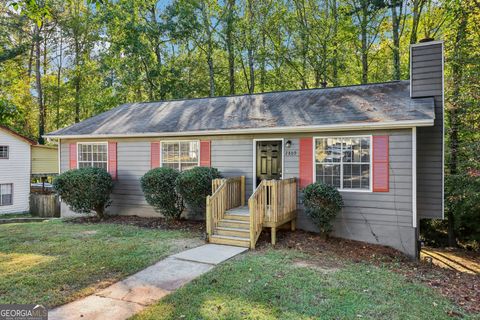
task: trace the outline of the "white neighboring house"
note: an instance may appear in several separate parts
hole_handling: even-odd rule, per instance
[[[33,141],[20,135],[8,128],[0,125],[0,214],[17,213],[29,212],[30,177],[31,179],[31,146],[37,144]]]

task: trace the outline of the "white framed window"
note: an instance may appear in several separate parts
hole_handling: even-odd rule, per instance
[[[5,145],[0,145],[0,159],[9,159],[9,146]]]
[[[199,141],[161,141],[161,166],[173,168],[180,171],[184,171],[190,169],[199,165]]]
[[[108,171],[108,146],[107,142],[97,142],[93,143],[77,143],[77,160],[78,168],[93,167],[103,168]]]
[[[9,183],[7,184],[0,184],[0,206],[5,206],[14,204],[13,203],[13,184]]]
[[[344,137],[321,137],[315,138],[314,149],[314,179],[336,187],[340,190],[347,191],[371,191],[371,162],[372,158],[371,151],[371,136],[346,136]]]

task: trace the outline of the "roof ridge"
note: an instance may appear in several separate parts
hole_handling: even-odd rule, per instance
[[[120,104],[118,107],[127,105],[129,106],[145,104],[174,102],[183,101],[199,100],[212,99],[224,98],[243,97],[255,96],[272,94],[279,93],[303,92],[308,91],[323,90],[321,91],[340,89],[362,87],[382,85],[388,84],[409,83],[409,80],[391,80],[393,81],[378,82],[374,83],[360,84],[355,84],[339,86],[320,88],[319,87],[313,88],[296,89],[280,90],[276,90],[265,92],[250,93],[246,93],[230,95],[224,95],[209,97],[201,97],[181,98],[161,100],[148,101],[132,102],[128,103],[128,102]]]

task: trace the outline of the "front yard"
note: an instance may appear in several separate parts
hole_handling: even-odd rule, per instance
[[[182,288],[136,316],[133,320],[161,319],[325,319],[450,319],[454,316],[462,316],[466,313],[431,289],[392,271],[385,267],[365,263],[343,262],[337,260],[334,254],[321,258],[291,249],[265,249],[255,252],[250,252],[220,266]]]
[[[56,306],[90,294],[97,288],[104,287],[128,275],[136,272],[171,254],[203,243],[198,232],[147,229],[134,226],[108,223],[96,224],[76,224],[59,221],[50,221],[39,223],[7,224],[0,226],[0,303],[8,303],[43,304],[50,307]]]

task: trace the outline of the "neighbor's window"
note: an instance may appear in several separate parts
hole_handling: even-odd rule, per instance
[[[13,184],[0,184],[0,206],[12,205],[13,203]]]
[[[2,145],[4,146],[0,146],[0,159],[8,159],[9,157],[9,146]]]
[[[108,150],[107,143],[78,143],[78,168],[91,167],[95,167],[102,168],[107,170],[108,156]]]
[[[162,152],[161,156],[162,162],[162,167],[170,167],[180,171],[184,171],[192,168],[199,165],[199,145],[198,141],[179,141],[177,142],[162,142]]]
[[[370,160],[371,158],[370,137],[365,137],[340,137],[318,138],[315,141],[315,174],[316,181],[321,181],[327,184],[332,185],[340,189],[370,190]]]

